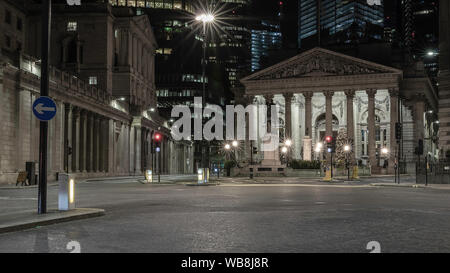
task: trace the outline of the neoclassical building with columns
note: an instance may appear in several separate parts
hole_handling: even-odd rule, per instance
[[[387,172],[392,173],[397,153],[400,149],[400,162],[404,162],[405,171],[410,172],[414,170],[414,150],[420,138],[425,141],[425,153],[433,157],[437,157],[435,145],[428,136],[427,123],[425,116],[426,111],[437,111],[437,95],[426,75],[420,72],[420,65],[413,70],[414,77],[410,77],[411,71],[404,71],[342,54],[321,48],[315,48],[241,79],[245,89],[241,102],[259,105],[277,105],[278,109],[280,145],[285,139],[293,140],[291,156],[295,159],[314,160],[324,157],[324,151],[318,153],[315,148],[318,142],[323,142],[325,137],[331,135],[336,138],[339,130],[345,130],[352,146],[351,157],[353,163],[370,167],[374,174],[380,171],[388,160]],[[403,123],[403,139],[398,143],[395,137],[395,122]],[[254,120],[249,121],[255,124],[267,120],[254,113]],[[258,163],[264,159],[264,153],[260,152],[255,156]],[[246,141],[245,157],[249,156],[249,141]],[[257,140],[255,144],[259,151],[263,141]],[[382,148],[387,148],[389,152],[387,155],[381,153]],[[259,137],[265,132],[258,132]]]

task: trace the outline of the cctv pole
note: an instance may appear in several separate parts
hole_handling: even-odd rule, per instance
[[[42,34],[41,57],[41,83],[40,96],[49,96],[49,78],[48,74],[49,64],[50,38],[51,18],[51,0],[43,0],[42,11]],[[47,161],[48,123],[40,120],[39,149],[39,174],[38,197],[38,214],[45,214],[47,211]]]

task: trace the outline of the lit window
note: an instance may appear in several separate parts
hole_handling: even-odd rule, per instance
[[[73,22],[68,22],[67,27],[67,31],[77,31],[77,22],[75,22],[71,21]]]
[[[92,85],[97,85],[97,77],[96,76],[92,76],[90,77],[89,78],[89,84]]]

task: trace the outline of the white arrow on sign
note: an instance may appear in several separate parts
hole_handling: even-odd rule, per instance
[[[42,103],[40,103],[35,106],[35,108],[36,112],[40,114],[40,115],[44,114],[44,111],[49,112],[53,112],[57,110],[53,107],[44,107],[44,104]]]

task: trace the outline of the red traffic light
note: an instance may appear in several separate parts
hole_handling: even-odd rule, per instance
[[[157,141],[160,141],[162,138],[161,134],[157,133],[154,135],[154,139]]]
[[[333,136],[326,136],[325,140],[326,140],[327,143],[331,143],[333,138],[331,137]]]

